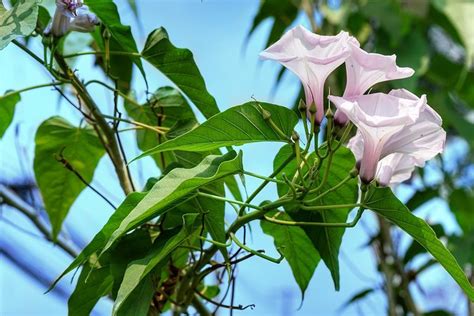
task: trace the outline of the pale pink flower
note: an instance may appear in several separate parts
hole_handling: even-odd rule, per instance
[[[396,64],[396,55],[389,56],[373,53],[368,53],[352,42],[347,43],[351,49],[351,54],[345,62],[346,68],[346,86],[343,96],[347,99],[354,98],[365,93],[371,87],[378,83],[386,81],[406,78],[414,75],[414,70],[408,67],[398,67]],[[335,122],[340,125],[347,124],[347,117],[340,111],[336,111],[335,118]]]
[[[61,37],[70,31],[87,32],[93,31],[94,27],[99,24],[99,20],[94,14],[90,12],[87,6],[83,5],[82,0],[56,0],[56,9],[52,21],[44,31],[45,34],[52,34],[57,37]]]
[[[384,185],[394,182],[388,178],[405,180],[409,170],[413,170],[410,166],[423,166],[425,162],[443,151],[446,135],[441,126],[441,118],[427,103],[424,95],[420,98],[401,88],[400,90],[393,90],[388,94],[378,93],[360,96],[349,100],[342,97],[329,96],[329,97],[339,110],[343,112],[358,128],[357,134],[350,142],[349,146],[359,161],[360,167],[360,177],[364,183],[371,182],[378,173]],[[402,154],[403,156],[390,156],[393,154]]]
[[[379,184],[383,186],[394,185],[410,179],[416,165],[414,158],[408,155],[399,153],[394,153],[388,155],[380,160],[377,164],[377,166],[375,178]],[[348,146],[349,147],[360,165],[364,149],[364,142],[361,133],[357,133],[349,142]]]
[[[324,115],[324,85],[327,78],[337,67],[343,63],[350,54],[350,50],[347,43],[355,40],[345,32],[341,32],[335,36],[324,36],[315,34],[306,29],[302,26],[297,26],[284,34],[278,41],[259,54],[262,59],[274,60],[279,62],[298,76],[304,88],[306,101],[307,106],[316,106],[316,124],[320,124]]]

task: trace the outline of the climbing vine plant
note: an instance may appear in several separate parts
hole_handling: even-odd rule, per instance
[[[336,291],[341,286],[338,255],[345,230],[356,227],[364,213],[373,213],[380,227],[379,242],[390,246],[390,224],[403,230],[447,271],[472,302],[474,290],[463,269],[429,224],[415,214],[393,194],[393,186],[411,178],[414,171],[444,151],[446,138],[442,117],[430,105],[432,98],[403,88],[374,92],[369,90],[377,83],[419,76],[412,68],[397,66],[396,56],[372,53],[362,49],[367,38],[361,28],[358,33],[319,34],[312,19],[313,31],[300,26],[280,25],[279,13],[289,14],[290,22],[301,7],[292,3],[286,10],[278,11],[276,1],[263,1],[252,30],[266,17],[276,15],[271,37],[260,58],[279,63],[298,77],[303,87],[297,106],[273,104],[254,99],[221,111],[210,93],[190,51],[175,46],[165,28],[160,27],[150,33],[143,48],[137,47],[129,26],[122,24],[115,4],[110,0],[57,0],[53,16],[35,0],[11,1],[12,7],[0,6],[0,49],[14,44],[47,71],[51,81],[16,91],[9,91],[0,97],[0,138],[10,124],[21,95],[31,89],[53,87],[84,119],[79,127],[58,116],[50,117],[39,126],[35,140],[34,172],[51,228],[35,223],[47,237],[74,257],[72,262],[51,287],[68,273],[81,267],[76,287],[69,300],[70,315],[88,315],[102,296],[114,299],[113,315],[145,315],[172,311],[175,315],[196,311],[203,315],[211,314],[208,307],[246,309],[241,305],[226,305],[218,300],[219,287],[212,275],[228,275],[231,284],[236,266],[244,260],[265,260],[277,264],[287,262],[303,297],[316,268],[324,265],[331,273]],[[70,249],[61,234],[63,222],[76,198],[86,188],[93,190],[114,208],[113,215],[80,254]],[[273,159],[261,162],[273,164],[273,173],[264,175],[247,171],[242,159],[243,155],[252,156],[252,151],[239,151],[238,146],[258,142],[280,143],[281,148]],[[116,206],[90,184],[101,157],[111,160],[117,180],[127,197]],[[151,157],[161,172],[159,176],[148,179],[146,187],[138,188],[128,166],[146,156]],[[72,60],[91,54],[107,77],[105,81],[85,78],[73,65]],[[67,36],[75,32],[90,32],[92,39],[90,50],[67,54]],[[257,224],[274,240],[275,249],[260,250],[247,237],[249,226]],[[390,313],[398,303],[408,313],[419,314],[408,287],[409,280],[404,279],[398,292],[403,301],[390,302]],[[107,88],[114,103],[113,113],[107,113],[99,106],[90,90],[92,84]],[[127,162],[120,134],[124,132],[134,133],[141,154]],[[146,102],[139,102],[132,93],[131,80],[134,67],[146,83]],[[145,61],[169,79],[171,86],[155,87],[148,81],[144,66]],[[345,66],[345,90],[341,93],[325,94],[334,80],[325,80]],[[259,193],[268,186],[277,186],[277,196],[257,204]],[[21,209],[11,191],[1,189],[3,202]],[[247,177],[257,178],[260,184],[253,192],[243,193]],[[38,55],[20,37],[39,41],[44,48]],[[311,1],[302,1],[301,8],[312,15],[315,8]],[[388,247],[381,247],[381,260],[391,255]],[[192,109],[200,110],[206,121],[199,122]],[[297,123],[302,125],[303,133],[296,133]],[[463,75],[469,76],[470,62]]]

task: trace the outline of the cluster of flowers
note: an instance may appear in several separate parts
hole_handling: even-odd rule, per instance
[[[324,85],[328,76],[344,62],[346,67],[346,87],[342,97],[329,95],[329,99],[337,108],[334,118],[336,124],[345,125],[350,120],[357,128],[356,135],[349,141],[348,146],[356,157],[361,181],[368,183],[375,179],[380,184],[385,186],[399,183],[410,178],[416,166],[423,167],[425,162],[443,151],[447,133],[442,128],[442,119],[427,103],[426,95],[419,97],[404,89],[391,90],[388,94],[383,93],[363,94],[372,86],[381,82],[410,77],[415,72],[410,68],[397,67],[395,55],[388,56],[367,52],[360,48],[360,43],[346,32],[341,32],[335,36],[323,36],[312,33],[300,25],[283,34],[281,39],[261,53],[261,58],[277,61],[297,75],[304,87],[306,102],[310,107],[316,107],[315,123],[320,124],[324,116]]]
[[[56,37],[61,37],[70,31],[85,32],[89,32],[93,31],[95,26],[99,24],[99,21],[96,15],[89,11],[88,7],[83,4],[81,0],[56,0],[56,9],[52,21],[44,31],[45,35],[51,34]]]

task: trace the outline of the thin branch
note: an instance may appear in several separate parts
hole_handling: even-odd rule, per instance
[[[36,214],[36,210],[27,203],[20,198],[16,193],[7,187],[0,183],[0,197],[3,203],[5,203],[18,210],[30,219],[30,220],[44,236],[48,241],[53,241],[52,235],[46,225],[40,221]],[[68,254],[72,257],[77,257],[77,252],[73,248],[64,241],[58,238],[56,244]]]
[[[57,161],[63,164],[63,166],[74,174],[75,174],[78,179],[85,185],[98,195],[105,201],[115,210],[117,207],[106,197],[100,192],[92,186],[89,182],[85,180],[82,176],[64,157],[62,151],[57,158],[56,156]]]
[[[206,301],[216,306],[225,308],[229,309],[240,310],[244,310],[248,308],[249,308],[253,309],[255,306],[255,304],[245,305],[247,306],[239,305],[236,306],[232,305],[228,305],[214,301],[211,299],[207,297],[198,291],[197,290],[195,291],[198,296],[202,298]]]

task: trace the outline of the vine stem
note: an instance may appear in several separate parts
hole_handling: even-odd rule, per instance
[[[326,195],[336,190],[342,186],[353,178],[354,178],[352,175],[348,175],[347,177],[342,180],[338,184],[324,192],[320,194],[314,198],[309,200],[304,201],[310,203],[317,201]],[[318,191],[317,188],[313,190],[308,191],[310,192],[308,193],[314,193]]]
[[[243,171],[242,173],[259,179],[266,180],[276,183],[283,184],[287,185],[288,183],[285,181],[280,180],[263,176],[252,172],[247,171]],[[296,187],[301,189],[305,188],[303,186],[296,184],[293,185]]]
[[[99,131],[98,135],[107,151],[108,154],[111,159],[123,190],[127,195],[133,192],[134,188],[127,165],[125,162],[120,150],[118,142],[115,136],[115,132],[104,117],[99,108],[83,84],[71,69],[70,69],[65,60],[60,54],[56,53],[55,55],[55,59],[59,66],[66,76],[68,76],[77,93],[96,121]]]
[[[12,43],[19,47],[21,49],[38,62],[44,66],[46,66],[46,65],[42,59],[40,58],[33,52],[27,47],[21,43],[17,40],[12,40]]]
[[[233,200],[223,197],[215,195],[209,194],[202,192],[198,192],[197,195],[205,197],[210,198],[215,200],[227,202],[233,204],[241,205],[243,207],[249,207],[255,209],[262,209],[261,207],[247,203],[235,200]]]
[[[115,121],[119,121],[131,124],[157,133],[160,134],[164,135],[169,130],[168,128],[160,127],[155,127],[139,122],[132,120],[121,118],[114,116],[113,116],[102,114],[103,117],[114,120]]]
[[[64,58],[58,52],[54,52],[54,57],[57,63],[63,72],[63,76],[68,78],[69,83],[74,87],[78,95],[85,104],[87,108],[96,121],[97,125],[98,136],[112,161],[121,186],[126,195],[133,192],[134,188],[127,165],[124,161],[114,131],[109,125],[107,121],[103,116],[99,108],[83,84],[75,74],[69,67]],[[27,47],[14,39],[13,43],[42,65],[56,78],[58,75],[56,71],[48,67],[45,62]]]
[[[48,87],[62,85],[68,83],[68,81],[56,81],[54,82],[36,85],[13,91],[11,91],[7,93],[2,96],[0,96],[0,98],[5,98],[10,96],[13,95],[28,91],[45,87]]]
[[[244,203],[250,203],[266,186],[270,181],[269,179],[265,179],[261,184],[247,199]],[[267,178],[273,178],[277,175],[293,160],[295,156],[291,155],[276,169],[272,172],[272,174]],[[245,210],[245,206],[242,206],[239,210],[239,218],[243,215]]]
[[[2,184],[0,184],[0,201],[1,201],[20,211],[22,213],[29,218],[29,219],[44,236],[48,241],[54,241],[50,232],[45,224],[40,221],[36,214],[36,210],[31,206],[19,197],[14,191]],[[69,255],[74,258],[77,256],[77,252],[69,245],[64,241],[58,238],[56,244]]]
[[[65,55],[62,57],[66,59],[87,55],[103,55],[107,53],[107,54],[111,55],[128,56],[139,57],[143,56],[139,53],[124,52],[118,51],[98,52],[100,51],[88,51],[86,52],[82,52],[71,54]]]

